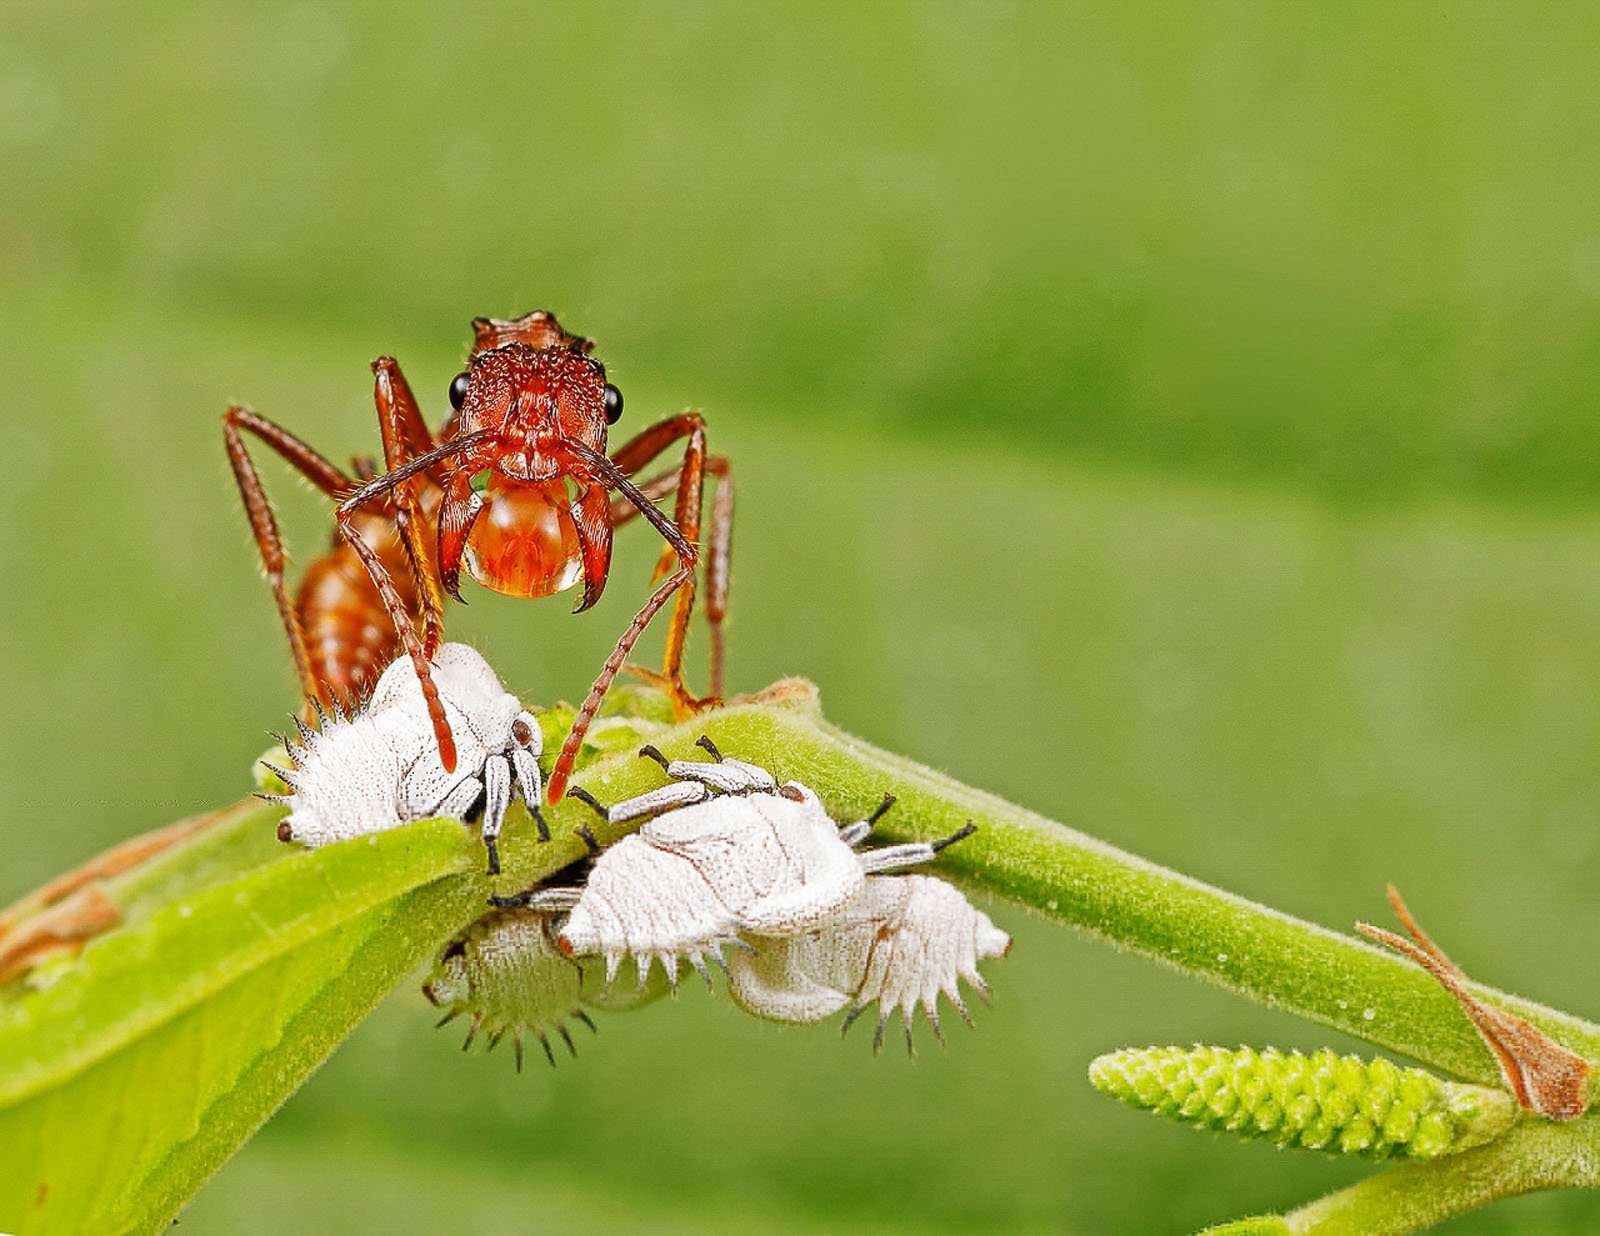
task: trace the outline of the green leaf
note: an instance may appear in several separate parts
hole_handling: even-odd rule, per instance
[[[484,913],[489,892],[524,889],[584,854],[571,824],[594,817],[577,804],[546,812],[556,836],[547,844],[530,844],[534,826],[520,806],[510,812],[502,839],[504,871],[493,886],[483,872],[484,852],[474,833],[453,819],[428,821],[312,851],[290,851],[274,838],[281,810],[248,800],[202,821],[181,843],[96,886],[116,905],[122,920],[69,961],[48,962],[0,992],[0,1231],[25,1234],[158,1232],[201,1185],[304,1081],[384,995],[438,947]],[[640,791],[660,777],[657,768],[634,754],[637,730],[618,724],[614,737],[630,746],[583,769],[584,783],[612,801]],[[687,754],[709,717],[662,734],[667,750]],[[626,697],[646,712],[653,693],[634,691]],[[626,829],[600,824],[595,830],[608,841]]]
[[[277,851],[273,860],[228,872],[229,859],[247,862],[261,853],[255,836],[271,837],[276,810],[247,805],[219,816],[217,827],[182,852],[107,887],[124,911],[124,925],[90,942],[77,961],[45,972],[50,985],[13,991],[0,1012],[0,1229],[22,1233],[160,1231],[185,1198],[282,1102],[382,996],[464,915],[465,873],[476,860],[459,822],[433,821],[313,852]]]

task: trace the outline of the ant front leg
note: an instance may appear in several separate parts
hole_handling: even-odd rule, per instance
[[[680,438],[688,438],[680,468],[649,481],[641,489],[652,499],[677,490],[674,521],[685,539],[699,545],[704,475],[709,472],[718,479],[712,510],[706,568],[706,613],[711,635],[709,696],[700,699],[691,694],[683,680],[682,667],[686,634],[695,599],[695,586],[692,580],[679,592],[668,632],[660,683],[670,694],[679,715],[688,716],[721,700],[723,680],[723,625],[726,615],[730,568],[733,488],[727,459],[706,453],[704,419],[697,413],[684,413],[647,428],[613,454],[612,461],[629,475],[636,473]],[[612,507],[613,524],[620,524],[642,512],[632,501],[618,500]],[[670,542],[659,561],[653,582],[660,582],[672,568],[674,550]]]
[[[356,483],[320,454],[280,426],[246,408],[234,404],[223,415],[225,446],[290,647],[302,691],[307,701],[332,702],[313,675],[300,616],[284,585],[286,557],[270,502],[240,433],[247,430],[330,498],[351,489]]]
[[[335,511],[338,532],[357,555],[380,594],[416,672],[438,746],[442,766],[447,773],[454,773],[457,757],[453,736],[423,647],[410,612],[377,552],[365,541],[352,519],[361,507],[392,492],[419,473],[429,470],[448,457],[467,454],[489,440],[493,431],[482,431],[450,441],[369,482],[340,502]]]
[[[661,535],[679,564],[677,569],[656,587],[617,642],[583,702],[552,769],[546,795],[550,804],[558,803],[564,793],[585,734],[617,672],[647,625],[673,595],[688,587],[692,604],[692,587],[699,556],[695,542],[686,536],[680,524],[668,519],[623,472],[616,462],[581,442],[569,443],[569,473],[582,485],[619,492]],[[703,470],[703,437],[701,433],[701,458],[691,477],[692,508],[698,507],[701,474]],[[691,415],[677,420],[697,422],[694,427],[704,429],[699,417]],[[680,478],[679,507],[685,507],[684,486]],[[606,506],[600,506],[602,520],[608,514]],[[681,661],[681,633],[677,653]],[[687,609],[682,620],[687,623]]]

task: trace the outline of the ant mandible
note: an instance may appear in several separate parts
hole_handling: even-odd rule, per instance
[[[615,645],[579,710],[548,779],[548,802],[561,799],[587,729],[617,672],[650,620],[675,596],[661,675],[634,670],[663,687],[684,717],[719,700],[722,689],[722,631],[727,599],[733,494],[727,460],[706,453],[704,419],[693,411],[665,418],[607,455],[607,431],[622,412],[622,397],[591,353],[593,341],[567,333],[550,313],[538,311],[514,320],[473,319],[475,341],[466,367],[449,385],[451,413],[435,437],[396,361],[384,355],[372,363],[386,472],[357,457],[351,477],[292,434],[247,408],[232,405],[223,415],[226,445],[309,707],[340,706],[365,694],[391,659],[405,652],[416,668],[445,770],[456,767],[455,745],[428,663],[443,639],[443,596],[459,599],[460,570],[496,592],[517,597],[549,596],[583,585],[575,613],[599,600],[609,574],[613,528],[642,515],[666,541],[649,596]],[[285,554],[270,504],[241,434],[249,432],[337,502],[334,545],[307,568],[293,600],[284,585]],[[692,696],[681,677],[685,635],[695,598],[704,475],[717,477],[706,566],[706,608],[712,637],[709,696]],[[632,477],[682,438],[686,447],[679,466],[637,485]],[[677,503],[671,520],[654,503],[675,490]]]

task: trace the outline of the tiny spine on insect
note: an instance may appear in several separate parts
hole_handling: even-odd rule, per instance
[[[1422,1069],[1322,1050],[1308,1056],[1295,1052],[1198,1046],[1187,1049],[1172,1047],[1132,1048],[1103,1055],[1091,1062],[1088,1076],[1097,1089],[1130,1104],[1191,1125],[1272,1141],[1279,1146],[1382,1159],[1394,1156],[1420,1160],[1439,1158],[1492,1140],[1511,1126],[1518,1113],[1513,1097],[1503,1090],[1446,1081]]]

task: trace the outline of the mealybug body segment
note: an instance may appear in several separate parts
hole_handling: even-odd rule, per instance
[[[600,854],[584,888],[537,893],[530,904],[571,909],[559,942],[575,955],[598,954],[605,957],[609,981],[625,957],[633,956],[643,977],[657,959],[672,978],[684,960],[703,972],[707,955],[720,962],[723,947],[737,944],[740,930],[779,935],[821,923],[853,897],[865,879],[861,863],[813,794],[806,790],[798,799],[760,791],[741,797],[725,795],[667,811]],[[616,818],[637,818],[637,799],[614,807]],[[655,807],[661,792],[648,796]]]
[[[909,1045],[914,1012],[920,1006],[939,1036],[938,998],[943,993],[964,1020],[970,1020],[958,986],[964,981],[986,999],[988,987],[976,968],[981,960],[1005,956],[1011,939],[952,886],[931,876],[869,876],[859,894],[820,927],[785,937],[743,936],[750,949],[732,956],[729,971],[730,992],[748,1012],[773,1020],[801,1023],[819,1021],[849,1005],[846,1027],[875,1000],[880,1007],[875,1046],[881,1046],[886,1021],[898,1011],[905,1025]]]
[[[665,993],[665,982],[623,990],[603,989],[594,964],[570,957],[557,947],[551,913],[523,908],[493,910],[442,949],[422,990],[429,1002],[446,1011],[441,1026],[465,1013],[471,1023],[463,1051],[484,1035],[490,1050],[508,1033],[512,1036],[518,1072],[522,1067],[525,1035],[535,1038],[552,1066],[556,1063],[550,1039],[559,1036],[571,1053],[576,1054],[568,1023],[574,1020],[596,1030],[583,1004],[611,1012],[631,1011]]]
[[[673,981],[682,960],[706,975],[706,956],[723,964],[724,946],[751,947],[746,937],[783,938],[826,926],[862,892],[869,874],[931,861],[942,844],[914,843],[857,853],[876,816],[840,829],[810,788],[792,780],[780,786],[767,770],[721,756],[709,740],[701,739],[713,761],[668,761],[648,745],[640,754],[659,761],[674,781],[607,809],[589,800],[612,824],[648,817],[638,830],[598,856],[584,888],[537,890],[503,902],[570,913],[557,940],[574,955],[598,954],[606,959],[608,983],[625,957],[634,957],[642,979],[658,959]]]
[[[548,914],[527,910],[498,910],[490,913],[442,950],[422,991],[426,999],[447,1012],[440,1025],[466,1012],[472,1024],[462,1050],[468,1049],[480,1033],[486,1035],[491,1050],[508,1031],[512,1034],[518,1071],[522,1068],[524,1034],[535,1036],[553,1066],[555,1062],[548,1037],[558,1034],[571,1052],[576,1053],[566,1022],[575,1019],[595,1027],[580,1007],[582,973],[577,964],[556,948]]]
[[[327,719],[319,730],[299,723],[299,742],[285,743],[293,768],[273,769],[291,789],[287,796],[263,795],[291,807],[279,828],[280,838],[314,847],[439,815],[464,816],[481,804],[484,812],[482,835],[489,852],[489,873],[498,871],[497,840],[515,781],[539,821],[542,837],[548,836],[538,812],[541,784],[537,760],[543,746],[538,722],[503,686],[481,655],[464,643],[442,645],[433,663],[434,679],[457,741],[458,759],[453,773],[443,768],[418,677],[405,660],[395,661],[380,676],[369,702],[352,716]]]

